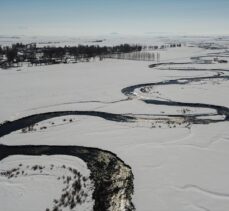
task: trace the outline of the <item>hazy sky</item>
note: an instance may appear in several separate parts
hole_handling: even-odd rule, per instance
[[[160,33],[183,34],[229,34],[229,0],[0,0],[0,35],[58,35],[62,36],[93,35],[101,35],[114,33],[138,35],[143,34],[156,34]]]

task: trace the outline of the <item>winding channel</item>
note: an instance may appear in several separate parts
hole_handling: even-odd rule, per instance
[[[168,117],[182,117],[186,119],[189,123],[196,124],[203,124],[219,122],[224,121],[228,121],[229,119],[229,108],[222,106],[209,104],[197,103],[191,103],[181,102],[170,100],[164,100],[146,99],[142,99],[140,100],[148,104],[172,106],[182,107],[199,108],[215,109],[216,113],[215,115],[219,115],[223,116],[223,119],[219,119],[217,120],[209,118],[201,119],[199,118],[203,116],[206,117],[212,117],[212,113],[206,114],[194,114],[172,115],[165,115]],[[140,92],[145,93],[149,92],[149,90],[156,86],[177,85],[184,85],[188,84],[192,82],[199,82],[204,80],[221,79],[225,80],[229,80],[229,76],[224,76],[219,73],[213,76],[205,77],[181,78],[177,79],[167,80],[159,82],[153,83],[140,84],[132,86],[127,87],[122,89],[122,93],[129,97],[134,98],[136,98],[135,91],[137,88]]]
[[[91,178],[94,183],[95,189],[93,193],[94,205],[93,210],[95,211],[114,210],[112,211],[121,210],[135,210],[134,206],[132,202],[132,197],[134,190],[133,180],[134,178],[131,167],[124,163],[118,156],[111,152],[96,148],[76,146],[53,146],[47,145],[43,146],[31,145],[14,146],[0,145],[0,161],[8,156],[20,154],[23,155],[70,155],[75,156],[83,160],[87,165],[91,172]],[[90,111],[61,111],[59,112],[51,112],[33,115],[13,121],[6,122],[0,125],[0,138],[13,132],[40,122],[45,120],[68,115],[83,115],[100,117],[110,121],[123,122],[132,121],[136,118],[118,114],[113,114],[104,112]]]
[[[54,146],[44,145],[40,146],[32,145],[12,146],[4,145],[0,145],[0,161],[8,156],[17,154],[28,155],[58,155],[56,154],[70,155],[78,157],[85,161],[91,172],[91,179],[93,180],[95,187],[93,198],[95,202],[94,207],[94,211],[103,211],[108,210],[117,211],[121,210],[130,211],[135,209],[132,201],[132,197],[134,190],[133,180],[134,178],[131,167],[124,163],[118,156],[111,152],[102,149],[78,146]],[[54,111],[56,112],[51,112],[36,114],[18,119],[13,121],[7,121],[1,124],[0,125],[0,138],[13,132],[30,126],[48,119],[69,115],[83,115],[103,118],[106,120],[118,122],[134,122],[138,120],[138,115],[134,114],[129,115],[121,114],[117,114],[95,111]],[[193,124],[206,124],[229,120],[229,108],[223,106],[199,103],[193,103],[179,102],[171,100],[146,99],[142,98],[140,100],[147,104],[183,107],[212,109],[216,111],[216,115],[224,116],[222,119],[211,119],[212,113],[198,114],[181,114],[173,115],[165,114],[164,116],[168,118],[180,117]],[[137,90],[143,93],[147,93],[153,87],[158,86],[181,85],[190,84],[188,83],[217,79],[228,80],[229,76],[222,74],[229,70],[213,69],[207,71],[216,71],[217,73],[212,76],[174,79],[154,83],[138,84],[124,88],[120,91],[130,100],[136,98],[135,91]],[[194,64],[191,62],[187,63],[164,63],[150,65],[150,68],[154,68],[163,65],[190,64]],[[201,117],[206,117],[203,119],[199,118]]]

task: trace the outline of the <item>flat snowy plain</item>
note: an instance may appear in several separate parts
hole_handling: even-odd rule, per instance
[[[0,116],[0,121],[13,120],[30,115],[46,112],[75,110],[90,111],[100,111],[121,114],[126,114],[138,117],[137,121],[129,123],[109,121],[98,117],[82,116],[71,116],[55,118],[38,123],[33,131],[25,133],[17,131],[1,138],[0,143],[7,145],[71,145],[95,147],[113,152],[131,167],[135,178],[133,202],[137,211],[229,211],[229,171],[227,167],[229,156],[229,125],[227,121],[205,124],[190,124],[174,117],[171,124],[151,117],[155,115],[182,114],[187,111],[191,114],[197,114],[212,113],[212,119],[222,119],[223,115],[216,115],[216,110],[209,108],[197,108],[185,107],[148,104],[141,100],[150,99],[195,103],[201,103],[229,107],[229,85],[227,80],[219,78],[194,81],[187,84],[179,84],[160,86],[151,86],[149,92],[143,92],[136,89],[133,95],[128,97],[121,92],[123,88],[138,84],[154,83],[174,79],[209,77],[220,73],[224,76],[228,76],[229,65],[216,63],[210,64],[185,64],[163,65],[153,68],[149,68],[150,62],[107,59],[101,61],[95,61],[84,63],[30,67],[22,67],[4,70],[0,70],[0,103],[1,107]],[[47,199],[43,194],[46,190],[40,189],[41,185],[46,182],[51,186],[47,180],[40,176],[33,176],[35,182],[32,191],[36,191],[34,195],[38,200],[32,199],[30,181],[23,179],[16,179],[13,183],[0,176],[0,210],[9,211],[18,210],[21,205],[16,200],[24,200],[25,207],[20,210],[30,210],[31,202],[35,207],[44,204],[48,206]],[[190,39],[186,45],[180,48],[171,48],[161,51],[161,63],[167,62],[186,63],[194,62],[190,57],[204,56],[210,53],[224,53],[225,49],[206,50],[198,47],[199,39],[195,40]],[[43,161],[47,164],[51,163],[53,158],[29,158],[25,156],[15,157],[13,156],[0,161],[0,169],[11,168],[12,162],[23,162],[35,164]],[[69,157],[68,161],[82,172],[89,173],[84,164],[77,158]],[[56,156],[54,162],[61,165],[65,163],[65,158]],[[52,198],[57,197],[56,186],[51,190]],[[11,201],[18,205],[13,209],[10,205]],[[225,41],[223,45],[228,49],[229,44]],[[87,206],[94,203],[90,199]],[[215,68],[219,71],[211,71]],[[79,166],[83,164],[83,169]]]

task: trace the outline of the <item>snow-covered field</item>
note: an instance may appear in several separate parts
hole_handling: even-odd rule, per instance
[[[4,70],[0,70],[0,121],[14,120],[30,115],[56,111],[97,111],[134,116],[138,120],[131,122],[118,122],[106,120],[95,116],[65,116],[52,118],[35,124],[30,131],[19,130],[0,138],[0,143],[7,145],[73,145],[99,148],[113,152],[127,164],[131,166],[135,178],[133,202],[137,211],[172,211],[227,211],[229,207],[229,171],[227,164],[229,157],[229,125],[227,120],[208,124],[191,124],[185,121],[184,115],[199,115],[203,119],[223,119],[226,115],[218,115],[215,109],[206,107],[174,106],[147,104],[142,100],[149,99],[190,103],[199,103],[229,107],[229,85],[227,80],[229,64],[198,64],[190,57],[204,56],[210,53],[223,53],[223,49],[207,50],[196,46],[197,40],[190,38],[183,38],[181,42],[187,42],[186,46],[164,50],[161,54],[161,62],[186,62],[195,64],[185,64],[163,65],[153,68],[149,68],[150,62],[108,59],[86,63],[66,64],[48,66],[24,67]],[[0,175],[0,210],[8,211],[15,210],[29,210],[21,205],[29,206],[39,200],[38,204],[42,204],[41,210],[52,205],[52,200],[60,195],[61,188],[58,180],[42,175],[27,177],[21,175],[16,178],[8,179]],[[84,162],[74,157],[63,156],[40,157],[12,156],[0,161],[0,171],[12,169],[21,163],[25,166],[38,164],[48,166],[52,164],[57,168],[63,164],[72,166],[88,177],[89,173]],[[186,83],[185,78],[213,77],[217,77],[191,81],[190,83],[165,85],[150,85],[145,93],[137,88],[132,96],[125,96],[120,90],[130,86],[179,79]],[[56,177],[64,173],[57,169],[53,171],[45,169],[46,174],[52,174]],[[209,37],[209,42],[213,40],[218,44],[228,46],[228,42]],[[87,205],[91,209],[93,201],[89,199]],[[200,38],[197,42],[204,42],[205,38]],[[164,120],[169,115],[177,115]]]
[[[61,204],[60,208],[63,210],[69,210],[71,205],[70,202],[72,197],[76,201],[75,197],[79,196],[82,201],[81,203],[75,203],[74,210],[86,210],[84,211],[93,210],[93,202],[92,197],[93,189],[93,185],[88,178],[91,174],[87,168],[86,164],[76,157],[59,155],[53,156],[17,156],[11,156],[3,160],[0,165],[1,172],[0,177],[0,198],[1,210],[30,211],[31,209],[35,211],[46,210],[51,210]],[[71,195],[74,190],[74,182],[79,180],[80,190],[75,196]],[[70,200],[68,198],[70,195]]]

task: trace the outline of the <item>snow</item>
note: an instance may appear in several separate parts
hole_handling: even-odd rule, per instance
[[[220,211],[227,211],[229,207],[229,171],[227,167],[229,156],[229,123],[225,122],[187,127],[183,125],[170,128],[164,126],[152,128],[152,121],[143,118],[138,121],[130,123],[121,123],[105,120],[98,117],[80,116],[65,116],[44,121],[33,127],[37,130],[25,133],[17,131],[0,139],[0,143],[10,145],[39,144],[56,145],[75,145],[101,148],[113,152],[132,168],[135,179],[134,183],[135,191],[133,200],[136,210],[147,211],[153,210],[160,211],[199,211],[203,210]],[[140,116],[158,114],[181,114],[183,107],[172,107],[146,104],[140,99],[158,99],[162,98],[182,102],[207,103],[229,107],[228,93],[229,89],[227,81],[219,80],[207,80],[203,82],[194,82],[184,85],[170,85],[153,87],[150,93],[142,93],[136,90],[137,96],[133,100],[123,101],[127,98],[121,93],[121,89],[132,85],[158,82],[172,79],[211,76],[216,73],[207,70],[199,71],[191,71],[169,70],[168,66],[162,66],[152,69],[148,68],[149,62],[116,60],[112,59],[84,63],[30,67],[22,67],[20,72],[15,69],[5,70],[0,70],[0,102],[1,108],[0,121],[11,120],[33,114],[51,111],[74,110],[90,110],[126,114],[136,114]],[[170,49],[161,53],[162,62],[191,62],[190,57],[204,55],[210,52],[215,53],[223,50],[207,50],[196,47],[196,43],[207,38],[182,38],[186,41],[190,39],[195,47],[186,47]],[[4,201],[4,211],[12,210],[10,198],[17,198],[20,193],[25,194],[30,191],[30,182],[21,178],[15,179],[15,183],[22,182],[22,191],[19,186],[12,187],[14,191],[9,192],[9,181],[1,178],[0,201],[1,206]],[[176,67],[213,69],[218,68],[229,68],[228,64],[190,64],[186,65],[170,65],[172,69]],[[46,190],[51,189],[53,195],[46,198],[36,192],[38,198],[44,201],[43,205],[48,206],[57,192],[55,188],[45,189],[42,193]],[[22,161],[10,157],[0,162],[1,168],[9,168],[14,164]],[[202,113],[210,113],[215,114],[215,110],[202,108],[189,108],[191,114]],[[52,159],[45,159],[46,163],[66,164],[66,160],[58,156]],[[35,181],[39,184],[51,179],[34,177]],[[45,158],[43,156],[31,161],[24,158],[26,162],[36,163]],[[79,167],[77,158],[70,158],[74,161],[75,169]],[[23,203],[30,203],[29,198],[23,197]],[[220,119],[223,117],[212,115],[211,119]],[[19,204],[17,210],[24,210]],[[43,130],[39,129],[44,126],[48,128]],[[84,173],[84,168],[79,171]],[[33,197],[29,193],[27,197]],[[209,38],[210,41],[216,38]]]
[[[1,106],[4,111],[0,113],[0,121],[15,119],[30,113],[34,115],[34,109],[41,107],[45,108],[43,110],[50,110],[51,105],[54,111],[54,106],[63,104],[65,109],[68,106],[74,105],[75,110],[83,106],[76,102],[85,101],[103,101],[107,102],[120,100],[125,98],[121,92],[121,89],[128,86],[141,83],[150,83],[167,79],[171,79],[171,75],[178,78],[181,77],[193,76],[194,73],[184,73],[180,71],[175,72],[163,71],[155,71],[148,68],[149,62],[129,61],[107,59],[104,62],[96,61],[88,63],[66,64],[46,66],[28,67],[22,67],[20,71],[15,71],[15,69],[7,70],[0,70],[0,81],[1,87],[0,91],[1,99]],[[93,109],[100,105],[97,103],[85,103],[82,108],[89,109]],[[175,50],[183,54],[184,49],[180,48]],[[192,48],[194,56],[198,48]],[[9,86],[9,84],[14,84],[14,86]],[[33,111],[28,112],[29,109]],[[198,75],[198,72],[194,74]],[[40,112],[36,110],[35,112]]]
[[[59,199],[63,191],[62,190],[65,186],[62,181],[62,177],[72,176],[68,169],[70,167],[77,170],[84,176],[88,178],[91,172],[87,168],[86,164],[81,160],[75,157],[71,156],[56,155],[50,156],[30,156],[17,155],[11,156],[1,161],[0,165],[1,173],[15,168],[19,168],[19,174],[9,179],[5,175],[0,175],[0,198],[1,210],[22,211],[32,210],[36,211],[45,210],[49,207],[50,211],[54,206],[53,199]],[[93,205],[94,203],[92,199],[93,185],[89,180],[85,189],[88,195],[86,202],[77,205],[73,210],[93,210]],[[42,166],[43,170],[33,170],[32,167],[37,166],[35,165]],[[69,207],[61,209],[64,210],[69,210]],[[61,167],[64,165],[66,166],[65,168]]]

